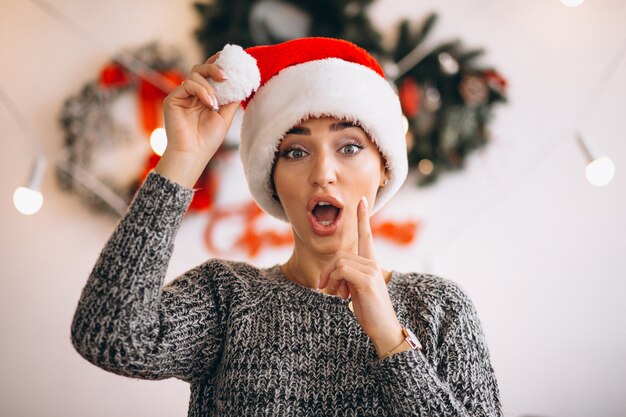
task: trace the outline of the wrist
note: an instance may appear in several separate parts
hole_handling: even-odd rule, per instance
[[[405,347],[406,343],[403,344],[405,337],[402,331],[402,327],[398,322],[397,326],[394,326],[394,330],[384,337],[372,341],[376,351],[378,357],[381,358],[384,354],[397,351]]]
[[[410,350],[421,350],[422,346],[420,342],[414,333],[408,328],[402,327],[401,330],[403,339],[398,345],[382,354],[377,350],[379,360],[382,360],[394,354]]]
[[[191,153],[169,152],[166,150],[160,159],[155,169],[156,172],[172,181],[177,183],[187,188],[193,188],[203,172],[208,162],[203,158],[198,158],[197,155]]]

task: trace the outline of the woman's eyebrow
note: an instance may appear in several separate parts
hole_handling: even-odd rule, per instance
[[[334,132],[340,131],[344,129],[353,127],[357,127],[363,129],[357,124],[350,122],[343,121],[335,123],[329,126],[329,131]],[[286,132],[286,136],[288,134],[311,135],[311,130],[305,127],[297,126]]]
[[[333,124],[329,127],[329,131],[333,132],[340,131],[344,129],[353,127],[362,128],[357,124],[352,122],[342,121],[343,122],[338,122]]]

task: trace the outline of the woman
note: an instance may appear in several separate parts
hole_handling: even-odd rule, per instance
[[[150,173],[104,248],[83,291],[72,325],[72,341],[79,354],[103,369],[125,376],[148,379],[178,378],[191,384],[190,416],[226,415],[481,416],[502,415],[497,383],[474,304],[457,284],[429,274],[407,274],[382,269],[375,259],[369,216],[383,205],[401,185],[406,175],[406,155],[399,102],[375,60],[356,45],[335,39],[305,38],[267,47],[241,48],[228,47],[194,68],[184,82],[165,99],[164,107],[168,146],[156,169]],[[212,258],[161,288],[177,231],[192,197],[195,182],[223,140],[240,100],[246,111],[242,125],[241,156],[252,195],[266,212],[291,224],[295,241],[293,254],[284,264],[262,269],[243,263]]]

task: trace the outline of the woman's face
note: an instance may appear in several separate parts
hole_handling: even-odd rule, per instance
[[[382,158],[376,146],[361,128],[338,118],[326,117],[308,119],[287,132],[280,145],[274,170],[274,180],[276,192],[292,226],[296,243],[305,245],[312,251],[322,254],[333,254],[339,250],[357,250],[357,205],[364,195],[372,208],[378,189],[385,178],[385,170]]]

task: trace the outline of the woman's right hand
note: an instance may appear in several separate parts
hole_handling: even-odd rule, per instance
[[[155,170],[164,176],[189,188],[193,187],[211,158],[221,145],[231,124],[239,102],[234,102],[223,106],[217,111],[217,99],[213,88],[205,78],[210,77],[218,82],[226,79],[218,65],[214,63],[218,56],[219,52],[207,60],[204,64],[195,65],[186,79],[167,96],[163,103],[165,126],[168,141],[166,149]]]

